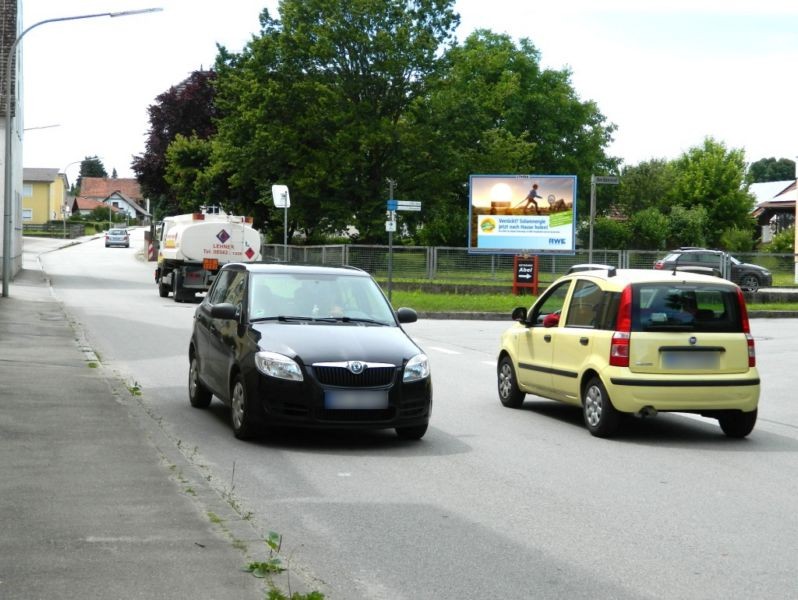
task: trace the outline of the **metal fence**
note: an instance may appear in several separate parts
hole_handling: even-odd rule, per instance
[[[361,268],[377,278],[387,278],[390,270],[392,279],[403,279],[492,284],[512,284],[514,255],[470,254],[467,248],[438,247],[393,246],[392,251],[385,245],[334,245],[302,246],[267,244],[262,247],[263,260],[304,264],[349,265]],[[796,254],[740,253],[734,255],[739,260],[764,266],[773,272],[775,286],[796,286]],[[621,250],[594,250],[592,262],[624,268],[652,268],[655,261],[665,256],[665,251]],[[572,255],[552,255],[538,256],[540,282],[548,282],[565,273],[572,265],[590,262],[587,250],[581,250]]]

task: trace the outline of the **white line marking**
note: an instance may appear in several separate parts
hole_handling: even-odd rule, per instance
[[[435,350],[444,354],[457,355],[461,354],[460,352],[452,350],[446,348],[436,347],[430,347],[431,350]]]

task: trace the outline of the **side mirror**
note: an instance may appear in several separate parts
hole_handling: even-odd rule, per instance
[[[411,323],[416,322],[418,318],[417,313],[413,308],[402,307],[396,310],[396,314],[399,322],[402,323]]]
[[[217,319],[238,320],[240,315],[240,310],[238,306],[228,303],[221,303],[212,306],[210,312],[211,317]]]
[[[517,321],[524,323],[526,322],[527,314],[527,308],[522,306],[514,308],[511,315],[512,320]]]

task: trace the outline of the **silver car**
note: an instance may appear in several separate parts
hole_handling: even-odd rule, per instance
[[[123,228],[114,228],[107,231],[105,235],[105,247],[116,246],[130,247],[130,239],[128,231]]]

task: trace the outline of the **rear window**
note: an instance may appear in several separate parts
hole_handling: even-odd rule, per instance
[[[723,286],[715,286],[708,284],[684,284],[652,283],[633,285],[632,331],[655,331],[672,330],[718,332],[743,332],[736,289]]]

